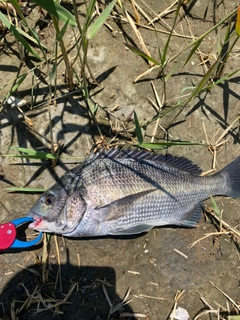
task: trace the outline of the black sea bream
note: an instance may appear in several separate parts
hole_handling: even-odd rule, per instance
[[[200,176],[201,170],[188,159],[167,155],[156,155],[143,150],[126,150],[112,149],[93,154],[83,163],[67,173],[52,187],[42,195],[27,215],[36,220],[28,226],[39,231],[51,232],[72,237],[83,237],[109,235],[124,235],[135,234],[147,231],[156,226],[171,225],[194,227],[200,218],[202,209],[200,203],[211,196],[218,195],[230,196],[235,198],[240,196],[240,156],[216,174],[204,177]]]

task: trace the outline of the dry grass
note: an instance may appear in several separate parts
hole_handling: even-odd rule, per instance
[[[207,133],[206,128],[204,123],[202,123],[204,132],[205,134],[206,140],[208,147],[208,149],[211,153],[213,157],[212,165],[212,169],[209,171],[202,174],[204,175],[208,174],[216,170],[217,160],[217,152],[219,152],[222,148],[225,143],[228,142],[229,138],[226,138],[227,134],[233,129],[233,126],[237,124],[237,127],[239,127],[239,124],[240,116],[239,116],[225,129],[221,135],[217,138],[217,136],[220,130],[217,131],[211,139],[209,139]]]
[[[207,302],[207,301],[199,292],[199,297],[207,309],[199,313],[195,318],[194,316],[194,320],[200,319],[204,315],[209,315],[213,314],[219,320],[226,320],[224,319],[230,320],[230,318],[233,320],[233,319],[237,320],[238,318],[235,319],[234,314],[239,316],[240,312],[240,305],[236,303],[233,299],[222,290],[216,286],[210,281],[210,282],[220,293],[224,295],[224,296],[227,300],[226,302],[227,308],[224,307],[215,302],[216,306],[215,308]],[[228,302],[230,302],[230,306],[229,304]]]
[[[213,208],[208,207],[206,210],[206,213],[210,215],[211,215],[218,224],[219,228],[219,231],[206,234],[205,235],[188,246],[188,250],[189,250],[198,243],[203,240],[209,237],[217,237],[223,235],[225,235],[230,236],[233,241],[238,241],[236,240],[240,238],[240,232],[237,230],[238,226],[237,224],[235,227],[233,227],[231,226],[220,217],[218,216]]]

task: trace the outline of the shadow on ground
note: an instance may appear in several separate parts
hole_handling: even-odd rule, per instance
[[[16,319],[23,320],[33,318],[37,320],[44,319],[72,319],[91,320],[110,319],[114,320],[119,319],[126,319],[121,312],[132,313],[130,306],[126,305],[112,314],[104,290],[110,298],[113,307],[122,302],[116,292],[116,279],[115,270],[110,267],[99,267],[89,266],[83,267],[73,266],[68,262],[65,264],[57,264],[49,265],[45,273],[45,283],[42,279],[43,265],[39,263],[29,266],[18,273],[7,283],[2,292],[0,299],[0,319]]]

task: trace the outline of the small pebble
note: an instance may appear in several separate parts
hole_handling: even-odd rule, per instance
[[[178,320],[190,320],[190,317],[186,309],[182,308],[183,307],[178,307],[175,311],[174,313],[171,313],[171,317],[173,317],[173,319]]]

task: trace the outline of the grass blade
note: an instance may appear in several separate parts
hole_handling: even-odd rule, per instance
[[[185,141],[187,142],[168,142],[150,143],[144,143],[144,142],[140,144],[134,145],[143,148],[155,150],[160,150],[168,148],[166,147],[177,146],[186,146],[193,145],[202,146],[206,146],[206,144],[196,143],[189,142]]]
[[[142,57],[148,61],[152,62],[153,64],[161,66],[161,63],[151,57],[137,48],[130,45],[126,43],[123,44],[126,46],[132,51],[136,54]]]
[[[204,38],[200,38],[199,40],[194,43],[193,47],[190,52],[183,66],[184,67],[189,61],[200,45],[202,43],[203,39]]]
[[[1,156],[10,157],[20,158],[33,159],[37,159],[42,160],[46,159],[57,160],[57,157],[54,156],[50,154],[42,154],[42,155],[38,153],[36,155],[22,154],[18,155],[14,154],[5,154]]]
[[[75,18],[69,11],[57,3],[52,0],[33,0],[33,2],[34,2],[43,8],[49,13],[58,19],[65,23],[69,20],[69,25],[73,27],[77,26]]]
[[[226,80],[230,78],[234,75],[240,71],[240,67],[239,69],[233,71],[232,73],[228,74],[227,74],[213,83],[214,84],[211,84],[207,87],[206,88],[207,90],[211,90],[211,88],[219,84],[219,83],[223,83]]]
[[[69,23],[69,18],[65,23],[63,27],[56,36],[56,40],[59,41],[61,41],[65,33],[66,33],[67,27]]]
[[[6,188],[3,190],[14,192],[41,192],[41,193],[46,191],[46,189],[42,188],[32,188],[28,187],[30,188],[20,187],[8,187],[10,188]]]
[[[189,44],[180,51],[170,58],[168,62],[174,61],[180,54],[193,46],[200,40],[204,38],[206,38],[206,36],[212,32],[212,31],[217,30],[218,27],[223,24],[228,20],[230,19],[236,14],[237,10],[235,8],[232,12],[223,19],[217,23],[211,28],[209,29],[199,37],[191,43]]]
[[[219,217],[221,217],[221,213],[216,203],[216,202],[212,196],[210,197],[211,199],[211,203],[214,210]]]
[[[138,142],[138,143],[140,146],[143,142],[143,137],[142,132],[137,116],[136,112],[134,110],[134,117],[135,127],[136,135]]]
[[[190,101],[199,94],[208,82],[215,72],[220,62],[221,61],[216,61],[209,69],[203,78],[195,89],[194,89],[189,98],[187,101],[187,102]]]
[[[240,6],[238,6],[237,14],[236,27],[235,28],[237,36],[240,36]]]
[[[31,33],[32,32],[36,34],[36,37],[34,38],[27,33],[23,30],[17,27],[16,28],[16,29],[19,33],[32,42],[37,45],[39,45],[39,41],[36,40],[37,35],[38,36],[34,29],[31,29]],[[46,46],[41,43],[41,47],[46,50],[48,51],[52,51],[46,47]]]
[[[183,57],[177,59],[177,61],[174,65],[172,69],[165,75],[165,81],[167,81],[175,72],[181,64],[185,57],[185,55],[181,56]]]
[[[17,78],[16,77],[16,81],[15,83],[12,87],[9,93],[7,94],[6,99],[14,92],[16,91],[23,81],[24,81],[28,74],[26,73],[25,73],[21,75]]]
[[[167,53],[169,48],[169,47],[172,36],[177,20],[180,9],[182,5],[182,1],[178,1],[178,4],[176,9],[175,16],[173,23],[173,25],[171,29],[166,43],[164,47],[163,53],[161,56],[160,47],[158,48],[162,64],[163,66],[166,62]]]
[[[89,27],[92,20],[93,12],[94,14],[94,9],[96,2],[96,0],[90,0],[90,2],[88,3],[85,1],[86,8],[87,12],[85,20],[85,24],[84,22],[82,29],[84,30],[84,34],[86,34],[86,31]]]
[[[36,150],[19,147],[10,146],[10,149],[25,153],[26,154],[15,155],[17,154],[6,154],[2,156],[13,157],[27,158],[42,159],[51,159],[55,160],[58,158],[50,153],[48,153],[40,151],[36,151]]]
[[[41,58],[36,52],[23,37],[14,25],[0,12],[0,19],[3,23],[16,38],[26,49],[34,55],[37,59],[41,61],[42,60]]]
[[[53,63],[52,69],[51,70],[49,74],[49,79],[50,83],[52,83],[55,77],[57,68],[57,59],[55,59]]]
[[[89,40],[93,38],[100,28],[102,26],[109,16],[112,10],[116,3],[116,0],[113,0],[102,12],[99,16],[89,28],[87,34],[87,39]]]

